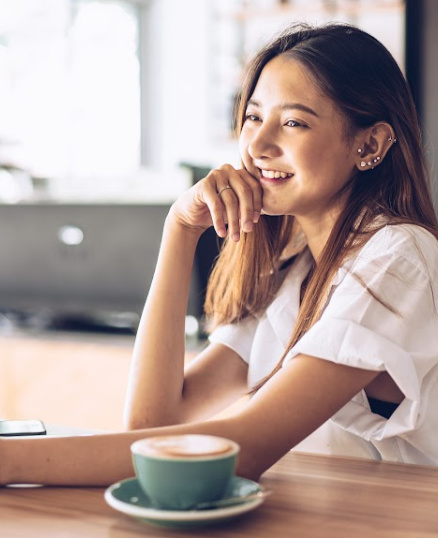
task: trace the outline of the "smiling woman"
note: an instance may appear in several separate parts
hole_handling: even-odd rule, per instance
[[[300,221],[301,227],[312,225],[329,231],[339,215],[343,202],[337,195],[349,181],[355,168],[359,141],[349,140],[346,135],[339,137],[333,136],[334,131],[342,134],[345,128],[342,114],[330,99],[322,94],[314,79],[301,64],[285,55],[280,55],[269,62],[263,70],[247,107],[240,137],[240,150],[246,169],[255,177],[259,176],[263,191],[263,210],[265,214],[299,216],[306,219]],[[380,137],[387,138],[393,128],[380,126]],[[328,237],[322,237],[320,242],[325,242]]]
[[[98,436],[50,439],[0,440],[1,482],[6,483],[21,481],[54,484],[105,484],[133,474],[128,446],[135,440],[156,435],[205,434],[228,438],[241,445],[237,474],[255,479],[297,443],[325,432],[320,451],[385,460],[438,465],[437,421],[438,389],[438,225],[432,205],[415,110],[406,81],[392,56],[374,37],[350,25],[332,24],[320,27],[295,25],[266,45],[249,64],[237,113],[242,167],[222,165],[181,195],[170,209],[164,227],[159,257],[136,339],[125,411],[126,426],[133,431]],[[225,243],[209,282],[206,310],[214,329],[207,347],[185,367],[184,330],[193,260],[200,236],[211,225]],[[218,412],[248,393],[253,394],[236,413],[211,420]]]

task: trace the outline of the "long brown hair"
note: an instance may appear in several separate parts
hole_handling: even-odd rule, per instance
[[[438,225],[431,198],[417,115],[408,84],[393,57],[381,43],[364,31],[346,24],[331,24],[322,26],[294,25],[265,46],[254,58],[247,67],[236,112],[237,132],[241,131],[247,106],[264,66],[272,59],[280,54],[285,54],[307,68],[320,88],[336,105],[344,117],[347,137],[352,138],[357,131],[383,121],[391,125],[398,141],[390,150],[380,164],[373,169],[355,173],[350,181],[348,199],[344,209],[333,229],[307,287],[295,326],[291,328],[291,337],[286,353],[321,316],[331,280],[343,261],[360,248],[379,228],[377,216],[383,216],[382,221],[398,224],[407,223],[420,225],[438,238]],[[262,217],[254,232],[244,235],[238,243],[226,240],[209,282],[205,307],[206,314],[214,326],[237,321],[266,308],[277,291],[275,274],[281,254],[287,243],[298,231],[291,216]]]

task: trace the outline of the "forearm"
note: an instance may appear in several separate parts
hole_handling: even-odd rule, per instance
[[[131,428],[158,426],[177,422],[178,403],[181,398],[184,379],[185,335],[185,322],[194,256],[200,233],[181,226],[169,215],[164,228],[162,242],[155,273],[148,295],[135,343],[125,414],[126,425]]]
[[[130,446],[134,441],[154,435],[209,434],[228,438],[238,443],[241,449],[236,472],[239,476],[255,479],[298,443],[331,417],[377,376],[379,372],[359,369],[308,356],[299,355],[289,362],[258,391],[237,415],[217,420],[112,434],[91,436],[20,439],[0,439],[0,483],[37,483],[57,485],[104,485],[134,475]]]
[[[236,440],[239,444],[246,445],[245,432],[233,418],[215,421],[111,434],[70,437],[52,437],[33,439],[11,439],[1,440],[1,450],[2,460],[0,476],[0,484],[29,483],[51,485],[96,486],[104,486],[134,475],[130,446],[134,441],[154,435],[163,435],[192,433],[217,435]],[[244,448],[238,470],[238,474],[250,478],[257,478],[256,474],[250,474],[246,461]]]

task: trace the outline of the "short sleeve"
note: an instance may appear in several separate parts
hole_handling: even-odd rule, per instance
[[[243,320],[230,324],[222,325],[215,329],[209,337],[209,341],[212,343],[220,343],[230,348],[234,351],[247,363],[249,363],[255,333],[258,325],[258,321],[255,317],[249,316]]]
[[[286,361],[299,354],[306,354],[350,366],[379,371],[387,371],[405,395],[405,399],[391,418],[387,421],[369,412],[365,414],[351,402],[334,417],[343,427],[357,433],[366,431],[369,437],[381,438],[413,430],[417,424],[423,380],[438,362],[438,323],[434,299],[438,289],[433,289],[427,266],[409,241],[394,241],[387,241],[388,237],[383,234],[379,245],[365,249],[349,267],[341,268],[333,284],[329,300],[320,319],[289,352]]]

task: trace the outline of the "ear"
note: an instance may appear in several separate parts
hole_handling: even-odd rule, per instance
[[[363,131],[361,131],[356,140],[357,150],[356,167],[361,171],[365,171],[373,168],[381,163],[389,150],[397,141],[395,137],[394,131],[391,125],[385,122],[379,122]]]

